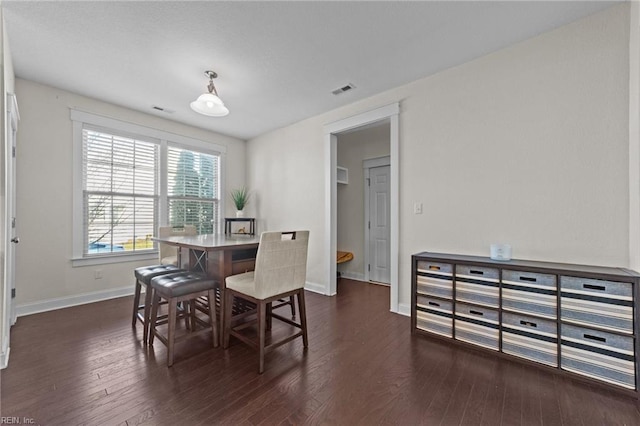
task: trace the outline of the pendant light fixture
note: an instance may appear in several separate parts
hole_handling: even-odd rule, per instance
[[[212,79],[217,78],[217,73],[213,71],[205,71],[205,75],[209,77],[208,93],[205,93],[199,96],[197,100],[193,101],[190,105],[193,110],[204,115],[216,117],[222,117],[229,114],[229,110],[225,106],[222,100],[219,98]]]

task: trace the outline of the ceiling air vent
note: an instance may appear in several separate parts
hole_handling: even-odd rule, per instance
[[[354,89],[356,87],[351,83],[336,89],[332,91],[332,94],[337,95],[341,94],[350,90]]]
[[[168,113],[170,114],[176,112],[173,110],[167,109],[159,106],[155,106],[155,105],[151,108],[157,111]]]

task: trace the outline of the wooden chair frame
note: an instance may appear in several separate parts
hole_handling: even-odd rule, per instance
[[[259,354],[259,373],[264,373],[264,358],[266,353],[299,337],[302,337],[304,349],[308,348],[308,339],[304,293],[304,289],[300,288],[281,294],[276,295],[266,299],[260,300],[228,288],[225,291],[225,326],[223,338],[223,346],[225,349],[229,347],[230,337],[233,336],[245,343],[257,349]],[[245,322],[233,327],[231,326],[232,314],[232,308],[235,296],[255,303],[257,308],[255,320]],[[284,298],[288,297],[292,298],[297,295],[299,310],[300,324],[280,315],[273,313],[272,303]],[[300,329],[300,331],[268,345],[265,345],[266,337],[266,330],[271,328],[271,318],[275,318]],[[256,340],[252,340],[240,333],[240,331],[257,323],[258,327],[258,334]]]

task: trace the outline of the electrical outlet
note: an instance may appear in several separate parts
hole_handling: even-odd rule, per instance
[[[421,202],[415,202],[414,205],[414,214],[422,214],[423,210],[423,206]]]
[[[94,279],[101,279],[103,278],[102,271],[103,270],[95,270],[94,273]]]

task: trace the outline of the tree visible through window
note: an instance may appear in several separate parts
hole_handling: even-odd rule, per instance
[[[169,221],[172,226],[187,225],[195,225],[199,234],[208,233],[213,233],[217,222],[218,186],[218,169],[219,157],[207,154],[169,146],[168,153],[168,187]]]

